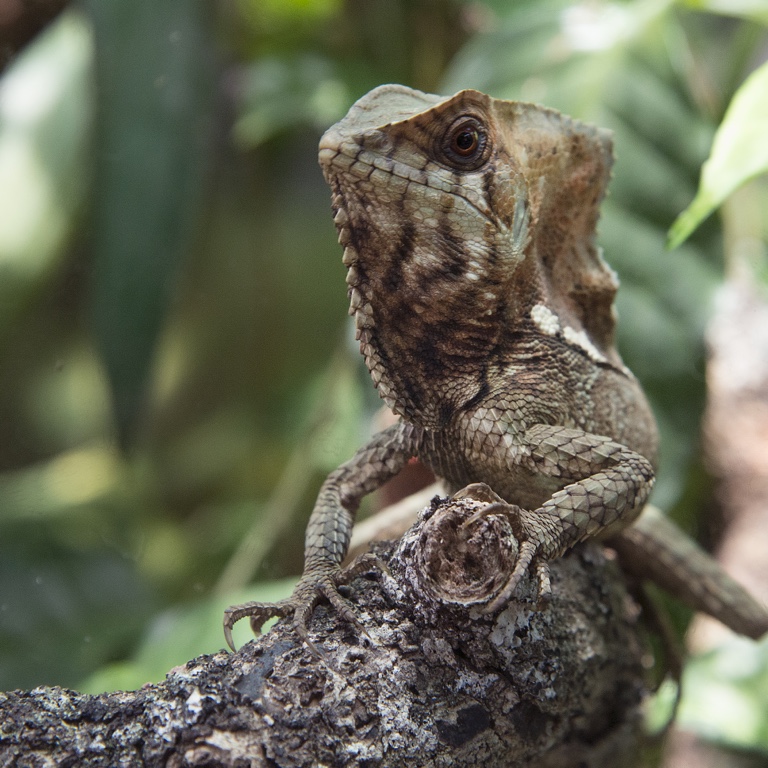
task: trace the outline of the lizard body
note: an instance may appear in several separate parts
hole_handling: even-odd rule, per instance
[[[652,488],[657,451],[656,424],[639,383],[622,362],[614,344],[616,278],[595,244],[595,230],[612,163],[611,135],[538,105],[496,100],[471,89],[446,98],[392,85],[379,87],[359,100],[320,141],[320,164],[332,190],[334,219],[344,251],[349,298],[362,354],[379,393],[401,420],[375,438],[324,482],[307,529],[304,574],[291,598],[276,604],[251,603],[229,609],[224,619],[228,642],[234,622],[247,615],[256,631],[268,617],[293,614],[296,629],[308,641],[307,621],[322,595],[351,621],[355,617],[336,589],[359,500],[393,476],[415,455],[453,490],[484,482],[509,504],[507,513],[521,546],[514,572],[489,611],[504,605],[526,570],[534,570],[544,593],[548,587],[547,562],[587,537],[616,538],[635,561],[657,557],[653,576],[664,582],[664,572],[674,572],[677,584],[704,579],[687,598],[754,637],[768,630],[768,613],[725,576],[721,581],[703,551],[676,546],[675,535],[643,523],[631,537],[620,533],[638,517]]]

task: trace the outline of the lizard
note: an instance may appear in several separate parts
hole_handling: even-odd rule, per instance
[[[383,85],[358,100],[343,119],[325,132],[319,144],[319,162],[332,192],[332,207],[345,267],[349,300],[361,352],[378,393],[400,420],[377,435],[324,481],[306,530],[304,572],[290,597],[274,604],[254,602],[228,608],[224,618],[225,637],[233,650],[232,625],[247,615],[256,634],[269,617],[291,617],[298,635],[311,645],[308,625],[315,606],[324,597],[343,618],[358,624],[353,609],[337,589],[360,569],[341,570],[359,501],[396,474],[415,456],[455,493],[488,486],[502,503],[520,545],[515,566],[502,591],[484,610],[497,611],[508,601],[526,572],[536,577],[541,598],[550,591],[548,563],[584,539],[598,537],[613,545],[630,570],[665,585],[694,608],[708,612],[738,632],[757,638],[768,631],[768,612],[673,524],[641,513],[654,484],[658,450],[657,427],[644,391],[616,351],[614,298],[619,284],[595,240],[600,207],[610,178],[613,156],[611,133],[532,103],[498,100],[472,89],[445,98],[397,85]]]

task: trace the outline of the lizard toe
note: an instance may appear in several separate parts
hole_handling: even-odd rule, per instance
[[[550,600],[552,591],[551,586],[549,562],[546,559],[540,558],[535,561],[535,567],[538,584],[538,597],[537,606],[542,609]]]
[[[229,647],[233,652],[237,650],[233,640],[232,631],[235,624],[242,618],[249,617],[251,627],[255,635],[260,634],[261,628],[266,621],[274,617],[284,617],[291,614],[294,609],[290,599],[274,603],[264,603],[255,601],[228,607],[224,613],[223,624],[225,639]]]
[[[531,540],[521,541],[515,567],[502,588],[493,600],[483,607],[482,613],[492,613],[498,611],[506,604],[533,562],[538,550],[538,545]]]
[[[223,623],[225,639],[230,649],[236,650],[232,634],[233,627],[242,618],[249,617],[254,635],[259,635],[265,622],[274,617],[284,618],[292,615],[292,624],[298,635],[316,655],[323,656],[310,637],[309,626],[314,609],[322,598],[326,599],[338,615],[345,621],[353,625],[373,643],[372,639],[361,623],[352,605],[339,592],[339,587],[365,572],[379,571],[385,578],[390,574],[386,564],[374,554],[368,554],[360,557],[345,569],[333,568],[324,569],[322,573],[314,573],[311,578],[302,578],[296,586],[292,595],[287,599],[274,603],[250,602],[229,607],[225,612]]]
[[[509,516],[520,509],[516,506],[508,503],[503,501],[493,501],[480,509],[460,524],[462,528],[468,528],[482,518],[492,515],[502,515]]]

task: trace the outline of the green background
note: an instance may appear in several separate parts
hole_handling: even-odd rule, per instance
[[[691,531],[702,532],[712,487],[700,459],[699,431],[705,393],[703,333],[730,256],[720,217],[712,216],[675,252],[665,251],[668,228],[696,194],[700,170],[731,98],[767,48],[768,5],[762,2],[567,2],[563,0],[166,0],[92,0],[72,4],[8,65],[0,78],[0,689],[53,683],[94,690],[139,686],[193,656],[222,648],[221,611],[232,602],[283,596],[301,567],[304,526],[321,479],[366,440],[379,402],[357,356],[346,314],[344,271],[315,150],[320,133],[371,87],[391,81],[445,94],[470,86],[500,97],[540,102],[614,130],[617,162],[600,227],[600,241],[623,282],[618,301],[621,353],[648,390],[662,430],[662,466],[654,501]],[[743,746],[767,749],[765,647],[752,645],[757,671],[731,689],[760,714],[747,735],[712,734]],[[759,212],[757,233],[765,244],[766,185],[752,182],[740,199]],[[763,245],[751,264],[756,285],[765,286]],[[711,659],[699,664],[720,670],[719,684],[730,685],[729,666]]]

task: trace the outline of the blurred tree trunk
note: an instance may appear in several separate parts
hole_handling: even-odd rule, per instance
[[[755,287],[754,278],[743,272],[725,283],[720,293],[717,309],[708,331],[709,358],[707,370],[708,400],[704,426],[706,461],[716,483],[716,496],[721,516],[721,529],[713,539],[717,541],[716,557],[724,568],[764,603],[768,603],[768,562],[765,557],[765,542],[768,537],[768,303]],[[701,739],[692,733],[675,730],[670,735],[664,762],[665,768],[684,768],[694,765],[704,768],[738,767],[757,764],[750,756],[736,754]],[[709,617],[698,615],[692,624],[688,637],[688,646],[694,654],[710,650],[728,639],[731,631]]]

